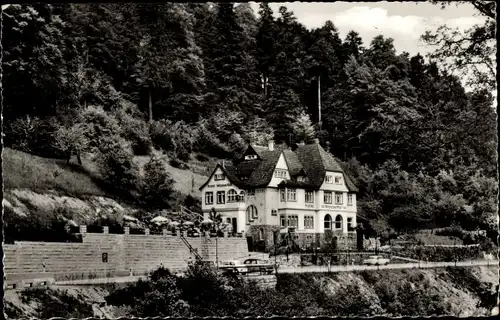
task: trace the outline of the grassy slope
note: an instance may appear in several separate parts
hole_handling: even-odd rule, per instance
[[[3,171],[4,185],[5,189],[19,189],[26,188],[37,192],[41,192],[53,189],[69,195],[80,196],[91,195],[106,196],[106,191],[99,186],[98,177],[95,173],[97,168],[87,159],[83,159],[83,166],[70,165],[66,165],[64,160],[59,159],[43,158],[8,148],[3,149]]]
[[[83,158],[83,166],[75,165],[76,159],[72,159],[70,165],[65,165],[66,160],[58,159],[44,158],[7,148],[3,149],[3,176],[5,189],[24,188],[32,190],[40,193],[51,189],[56,190],[64,194],[71,195],[77,197],[88,195],[106,196],[107,192],[101,185],[99,181],[99,175],[95,164],[88,158]],[[168,164],[168,159],[164,156],[166,169],[175,181],[175,189],[183,194],[192,194],[199,197],[199,192],[198,188],[204,183],[207,177],[201,174],[207,172],[207,167],[213,167],[214,158],[207,162],[202,162],[195,160],[191,161],[189,164],[196,172],[174,168]],[[149,156],[139,156],[134,159],[139,165],[142,168],[149,159]],[[192,181],[194,177],[194,189],[192,186]]]

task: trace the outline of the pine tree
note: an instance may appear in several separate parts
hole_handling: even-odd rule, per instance
[[[268,95],[269,78],[272,73],[276,54],[275,50],[276,28],[272,10],[266,2],[259,4],[259,29],[256,37],[257,53],[257,59],[258,69],[261,75],[263,90],[266,98]]]
[[[315,137],[315,130],[309,115],[304,112],[303,111],[292,125],[293,130],[296,141],[303,141],[306,143],[312,143]]]

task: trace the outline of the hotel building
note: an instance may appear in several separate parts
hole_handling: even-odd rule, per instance
[[[234,232],[245,232],[252,236],[254,244],[260,242],[268,249],[273,245],[273,232],[278,230],[291,233],[296,243],[303,247],[311,245],[320,245],[325,233],[330,231],[335,240],[339,238],[351,247],[355,246],[356,206],[356,195],[357,189],[332,155],[324,150],[316,140],[313,144],[300,144],[293,150],[275,147],[272,140],[267,147],[251,145],[231,163],[225,162],[217,165],[206,182],[200,188],[202,195],[202,208],[206,219],[213,208],[223,217],[223,221],[229,224]]]

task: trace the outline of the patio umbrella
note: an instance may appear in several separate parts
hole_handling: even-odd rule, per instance
[[[186,221],[182,223],[184,224],[183,225],[187,226],[194,225],[194,223],[190,221]]]
[[[204,220],[200,223],[203,224],[211,224],[214,222],[212,220],[208,219]]]
[[[123,218],[125,221],[138,221],[138,219],[134,217],[128,215],[124,215]]]
[[[156,223],[164,223],[169,222],[169,219],[165,217],[161,216],[158,216],[156,217],[152,219],[151,218],[151,222]]]
[[[180,225],[180,223],[176,221],[173,221],[169,223],[171,226],[176,226]]]
[[[69,220],[68,219],[67,224],[73,227],[77,227],[78,225],[75,221],[71,220]]]

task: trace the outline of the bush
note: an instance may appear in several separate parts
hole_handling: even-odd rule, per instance
[[[87,232],[91,233],[93,232],[97,233],[101,233],[103,231],[103,227],[106,226],[109,228],[109,233],[112,234],[122,234],[124,229],[123,228],[122,223],[115,218],[116,217],[112,217],[106,216],[108,217],[103,217],[96,219],[93,221],[87,224]]]
[[[89,143],[89,149],[93,151],[98,150],[102,152],[109,151],[109,145],[101,143],[103,139],[110,139],[115,140],[122,134],[122,130],[117,119],[109,114],[100,107],[90,106],[83,112],[79,121],[82,124],[85,135]],[[105,146],[106,150],[99,150]]]
[[[196,131],[195,146],[197,151],[202,152],[214,157],[223,158],[227,158],[231,156],[230,148],[222,142],[216,135],[215,133],[210,130],[208,124],[204,122],[200,122]]]
[[[168,120],[161,120],[153,123],[150,128],[150,133],[154,146],[175,155],[175,157],[182,161],[188,161],[190,158],[193,150],[194,138],[194,131],[182,121],[173,123]]]
[[[76,122],[73,126],[69,127],[62,127],[57,130],[55,134],[55,146],[64,154],[68,157],[72,155],[77,155],[81,156],[82,154],[89,151],[89,142],[85,134],[83,124]]]
[[[57,147],[55,141],[55,137],[59,123],[55,117],[42,118],[26,116],[4,124],[5,136],[5,144],[14,149],[33,154],[45,157],[55,157],[59,158],[64,156]]]
[[[167,208],[169,207],[168,200],[170,201],[173,190],[173,185],[174,181],[171,179],[169,174],[166,170],[163,162],[159,159],[153,156],[150,161],[144,166],[144,177],[142,183],[142,191],[141,193],[142,199],[146,206],[157,209]]]
[[[141,315],[141,317],[165,317],[167,316],[180,317],[187,315],[187,305],[184,301],[180,300],[181,292],[178,288],[177,284],[178,278],[165,269],[161,268],[151,274],[148,282],[140,280],[136,283],[125,288],[114,291],[106,298],[107,303],[120,306],[127,305],[132,307],[131,312],[134,315]]]
[[[71,230],[67,229],[65,221],[56,217],[52,217],[44,219],[42,217],[43,213],[35,212],[31,215],[26,217],[17,215],[10,207],[5,206],[3,219],[4,223],[4,227],[5,243],[12,243],[15,241],[34,241],[57,242],[81,242],[81,238],[76,235],[71,233]]]
[[[188,170],[189,168],[189,166],[185,163],[181,161],[175,157],[173,157],[173,158],[169,160],[169,163],[172,167],[177,168],[183,170]]]
[[[71,318],[87,318],[93,316],[93,310],[91,305],[83,302],[65,292],[46,288],[38,288],[34,289],[21,291],[21,299],[25,304],[36,305],[35,309],[38,314],[38,318],[47,319],[54,317]]]
[[[120,123],[122,130],[122,137],[131,142],[131,146],[133,151],[135,155],[149,155],[152,144],[151,138],[149,134],[148,126],[145,121],[135,117],[121,109],[117,113],[117,117]]]
[[[153,144],[155,148],[160,149],[166,151],[175,151],[176,147],[175,142],[168,129],[171,124],[171,122],[167,120],[163,120],[159,121],[155,121],[150,124],[149,131],[150,136]]]
[[[199,155],[196,155],[196,159],[201,162],[208,162],[209,160],[209,158],[201,154],[197,154]]]
[[[431,261],[442,261],[446,262],[461,261],[465,261],[478,259],[482,257],[481,248],[475,246],[473,247],[441,247],[437,246],[435,247],[417,247],[395,248],[392,249],[392,253],[395,255],[399,255],[405,257],[416,259],[426,260]]]
[[[139,169],[137,165],[133,160],[133,155],[127,143],[121,137],[115,136],[104,136],[100,141],[99,152],[96,159],[102,179],[106,185],[121,194],[127,194],[132,190],[136,190],[139,176]]]

